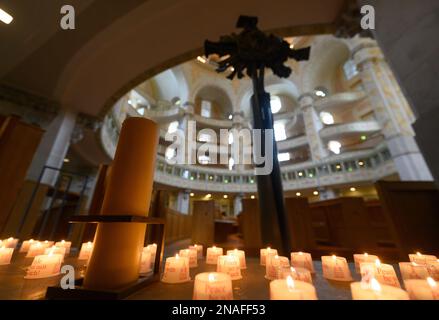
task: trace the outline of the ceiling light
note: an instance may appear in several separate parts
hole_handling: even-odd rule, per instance
[[[359,166],[364,166],[364,162],[362,161],[360,161],[358,162]]]
[[[195,194],[194,193],[190,193],[190,197],[194,197]]]
[[[171,122],[168,127],[168,133],[171,133],[169,134],[176,132],[178,128],[179,123],[177,122],[179,121],[173,121],[175,122]]]
[[[174,158],[176,155],[176,149],[172,148],[167,148],[165,154],[166,159],[170,160]]]
[[[294,49],[294,45],[295,46],[292,42],[289,47],[291,48],[289,49]]]
[[[128,104],[131,105],[132,105],[132,100],[128,100]]]
[[[361,141],[366,141],[367,140],[367,136],[365,135],[363,135],[360,137]]]
[[[356,188],[355,187],[351,187],[350,190],[351,192],[355,192],[356,190]]]
[[[275,114],[279,112],[282,107],[281,101],[279,97],[277,96],[272,96],[270,100],[270,104],[272,113]]]
[[[303,176],[303,172],[299,172],[298,175],[298,176],[302,177]]]
[[[340,154],[341,150],[341,146],[342,146],[340,142],[338,141],[330,141],[328,144],[328,149],[334,153],[335,154]]]
[[[299,193],[298,191],[296,194],[297,197],[300,197],[301,195],[300,191]]]
[[[207,194],[206,197],[207,198],[211,198],[213,196],[211,194]]]
[[[324,123],[326,125],[330,125],[334,124],[334,118],[331,113],[327,112],[321,112],[320,114],[320,118],[323,124]]]
[[[253,195],[251,195],[251,199],[255,199],[255,196]]]
[[[235,162],[233,158],[229,158],[229,162],[228,164],[229,170],[233,170],[233,165],[234,167]]]
[[[6,24],[10,24],[13,20],[13,17],[6,12],[4,10],[0,9],[0,21],[1,21]]]
[[[69,163],[70,161],[70,159],[66,158],[62,161],[64,161],[64,163]]]
[[[224,195],[223,198],[226,199],[228,198],[228,195]]]
[[[231,113],[228,118],[230,120],[234,119],[233,118],[233,115]]]
[[[316,196],[320,194],[319,193],[318,191],[314,191],[313,194],[314,195]]]
[[[290,153],[281,153],[279,154],[278,155],[278,161],[281,162],[289,161],[290,159]]]
[[[326,93],[324,91],[320,90],[316,90],[315,92],[316,96],[321,97],[325,97],[326,95]]]

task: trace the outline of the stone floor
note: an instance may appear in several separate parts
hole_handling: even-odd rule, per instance
[[[7,266],[0,266],[0,300],[28,300],[43,299],[47,286],[53,286],[59,284],[60,276],[47,279],[35,280],[28,280],[24,279],[26,267],[30,265],[33,259],[28,258],[24,258],[24,254],[15,254],[11,264]],[[195,275],[202,272],[211,272],[216,271],[216,266],[206,265],[204,260],[199,260],[199,266],[190,270],[192,281],[184,284],[174,285],[156,282],[129,297],[128,299],[143,300],[191,300]],[[259,259],[247,257],[247,269],[242,271],[243,280],[233,281],[234,297],[237,300],[264,300],[269,298],[269,281],[264,278],[265,272],[265,268],[259,265]],[[322,300],[350,300],[351,298],[349,283],[342,283],[330,281],[323,279],[320,261],[314,261],[316,273],[312,279],[317,291],[318,298]],[[83,266],[79,265],[75,257],[75,252],[71,252],[73,257],[67,258],[64,263],[74,265],[76,270],[76,275],[78,278],[82,276],[84,271]],[[167,247],[165,253],[165,257],[174,255],[179,249],[185,247],[189,244],[186,240]],[[350,269],[355,280],[358,281],[359,277],[355,272],[353,263],[350,263]]]

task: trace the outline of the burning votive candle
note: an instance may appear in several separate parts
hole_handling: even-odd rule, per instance
[[[19,239],[18,239],[11,237],[7,239],[4,239],[2,242],[2,246],[4,246],[6,248],[10,248],[15,249],[17,246]]]
[[[139,271],[140,274],[144,274],[148,273],[152,270],[151,265],[151,253],[150,248],[146,247],[144,247],[142,251],[141,258],[140,266]]]
[[[429,262],[437,261],[438,260],[436,256],[432,255],[426,255],[422,254],[419,252],[415,253],[417,254],[409,254],[409,256],[410,262],[414,262],[418,264],[422,264],[424,265],[428,263]]]
[[[399,288],[394,287],[380,284],[376,279],[372,278],[370,282],[357,282],[351,283],[351,292],[353,300],[409,300],[409,296],[407,292]]]
[[[417,279],[413,279],[405,280],[404,283],[407,291],[409,295],[411,300],[439,300],[439,286],[433,278],[429,277],[425,280]]]
[[[233,300],[232,281],[230,274],[220,273],[203,273],[196,275],[195,280],[193,296],[193,300]]]
[[[63,256],[58,254],[54,254],[51,252],[47,255],[39,255],[34,258],[32,265],[28,268],[26,276],[23,278],[28,279],[35,279],[46,278],[56,276],[60,274],[60,270],[63,258]]]
[[[349,267],[347,261],[344,257],[338,257],[334,255],[332,256],[321,256],[322,261],[323,277],[330,280],[341,281],[353,281]]]
[[[229,275],[230,275],[231,279],[234,280],[238,280],[242,279],[242,278],[239,259],[237,256],[233,255],[223,255],[218,257],[217,268],[217,272],[220,273],[225,273]]]
[[[189,268],[194,268],[198,266],[197,262],[198,260],[198,254],[197,250],[193,249],[183,249],[179,251],[180,258],[181,257],[187,257],[189,260]]]
[[[63,263],[66,252],[66,248],[62,247],[58,247],[54,245],[50,248],[46,248],[44,252],[45,255],[49,255],[50,253],[54,254],[58,254],[62,256],[63,257],[62,261]]]
[[[229,250],[227,251],[227,255],[234,255],[238,257],[239,258],[240,266],[241,269],[246,269],[246,262],[245,253],[243,250],[239,250],[235,249],[233,250]]]
[[[81,245],[81,249],[78,258],[78,260],[89,260],[94,247],[92,242],[86,242],[88,243],[84,243]]]
[[[270,300],[317,300],[316,290],[312,284],[306,282],[295,280],[290,276],[285,279],[281,279],[275,280],[270,282]]]
[[[432,277],[435,281],[439,281],[439,260],[437,260],[435,261],[429,262],[427,265],[428,272],[431,278]]]
[[[360,268],[362,277],[366,279],[375,278],[380,284],[392,286],[400,288],[400,284],[395,271],[392,265],[386,264],[382,264],[379,259],[376,259],[374,263],[366,262],[360,264]]]
[[[203,257],[203,246],[201,245],[195,244],[190,246],[189,245],[189,249],[193,249],[197,250],[198,255],[198,259],[202,259]]]
[[[289,275],[293,280],[297,280],[305,282],[312,284],[312,278],[311,274],[309,270],[304,268],[286,267],[279,267],[278,270],[278,274],[277,278],[280,279],[286,279]]]
[[[218,261],[218,257],[223,255],[223,248],[217,248],[216,246],[212,246],[214,247],[207,248],[206,260],[206,264],[212,265],[216,265]]]
[[[154,244],[150,244],[146,247],[150,249],[151,255],[151,268],[154,268],[157,252],[157,244],[153,243]]]
[[[49,248],[53,246],[54,245],[54,241],[50,241],[46,240],[43,242],[40,243],[46,248]]]
[[[190,281],[189,268],[189,258],[185,257],[180,257],[178,254],[174,257],[170,257],[166,259],[164,273],[161,281],[165,283],[171,284],[175,284],[184,283]]]
[[[412,262],[400,262],[399,265],[400,270],[403,280],[414,279],[425,279],[430,276],[429,275],[428,269],[426,265],[416,264],[418,263]]]
[[[292,266],[296,268],[303,268],[308,269],[311,273],[315,273],[312,257],[310,253],[298,252],[292,252],[291,255],[291,266]]]
[[[35,244],[35,240],[31,239],[29,240],[23,241],[23,243],[22,244],[19,252],[22,253],[27,253],[30,247],[34,242]]]
[[[356,273],[360,274],[361,273],[360,264],[363,263],[374,263],[378,258],[379,260],[378,256],[374,255],[370,255],[367,253],[363,253],[365,254],[355,254],[353,255],[355,264],[355,267]]]
[[[66,250],[65,254],[69,254],[70,252],[72,242],[63,240],[59,242],[54,243],[56,247],[62,247],[66,249],[65,252]]]
[[[266,265],[266,273],[265,278],[269,280],[273,280],[277,279],[278,275],[278,269],[281,267],[290,267],[290,264],[288,259],[289,258],[276,255],[274,256],[269,255],[267,256]]]
[[[4,265],[8,265],[10,264],[14,249],[12,248],[0,247],[0,266]]]
[[[272,249],[269,247],[265,248],[267,249],[260,249],[260,264],[261,266],[265,266],[266,264],[266,262],[267,256],[273,255],[272,256],[278,255],[278,253],[276,249]]]
[[[29,249],[27,253],[26,258],[33,258],[39,255],[43,255],[45,251],[46,247],[42,243],[37,241],[30,245]]]

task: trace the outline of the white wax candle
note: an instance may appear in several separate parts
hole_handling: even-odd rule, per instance
[[[172,284],[184,283],[190,281],[189,268],[189,258],[185,257],[180,257],[178,254],[174,257],[170,257],[166,259],[164,273],[161,281],[165,283]]]
[[[201,245],[195,244],[190,246],[189,245],[189,249],[193,249],[197,250],[198,254],[198,259],[202,259],[203,257],[203,246]]]
[[[153,243],[154,244],[150,244],[146,247],[150,250],[151,254],[151,268],[154,268],[155,262],[157,255],[157,244]]]
[[[92,242],[88,242],[86,243],[82,243],[80,252],[78,258],[78,260],[84,260],[88,261],[90,259],[94,246]]]
[[[374,277],[380,284],[387,285],[397,287],[401,287],[395,271],[392,265],[386,264],[382,264],[378,258],[376,261],[372,263],[368,262],[364,262],[360,264],[361,275],[363,279],[368,280]]]
[[[322,261],[323,277],[330,280],[341,281],[353,281],[349,267],[347,261],[344,257],[338,257],[334,255],[332,256],[321,256]]]
[[[433,278],[430,277],[425,280],[421,279],[409,279],[404,281],[405,286],[411,300],[439,300],[439,286]]]
[[[206,260],[206,264],[212,265],[216,265],[218,261],[218,257],[223,255],[223,248],[218,248],[220,247],[212,246],[214,247],[207,248]]]
[[[369,283],[363,282],[357,282],[351,283],[351,292],[353,300],[410,300],[407,292],[399,288],[394,287],[380,284],[376,279],[372,279]]]
[[[18,239],[11,237],[10,238],[2,240],[2,246],[7,247],[5,248],[10,248],[15,249],[17,246],[19,239]]]
[[[269,255],[267,256],[266,265],[266,273],[265,278],[269,280],[274,280],[277,278],[278,274],[278,268],[283,267],[290,267],[290,264],[288,259],[289,258],[276,255],[274,256]]]
[[[285,279],[289,276],[294,280],[296,280],[306,282],[312,284],[312,276],[309,270],[304,268],[286,267],[280,267],[279,266],[278,271],[277,279]]]
[[[422,254],[419,252],[415,253],[417,254],[409,254],[409,256],[410,262],[414,262],[418,264],[422,264],[424,265],[428,263],[428,262],[437,261],[437,257],[433,255],[426,255]]]
[[[47,248],[52,247],[54,245],[54,241],[50,241],[46,240],[40,243]]]
[[[218,257],[217,268],[217,272],[220,273],[224,273],[229,274],[232,280],[237,280],[242,279],[242,278],[239,259],[237,256],[233,255],[223,255]]]
[[[313,285],[309,283],[301,281],[295,280],[288,276],[287,279],[281,279],[275,280],[270,282],[270,300],[317,300],[317,296],[316,291]]]
[[[43,255],[47,247],[40,242],[34,242],[34,243],[30,245],[29,249],[26,256],[28,258],[33,258],[39,255]]]
[[[300,252],[292,252],[291,255],[291,266],[295,267],[296,268],[303,268],[308,269],[311,273],[315,273],[312,257],[310,253]]]
[[[151,252],[150,248],[146,247],[142,249],[141,260],[139,269],[139,273],[141,274],[145,274],[151,272],[152,268],[151,267]]]
[[[22,253],[27,253],[30,247],[34,242],[35,244],[35,240],[31,239],[29,240],[27,240],[22,243],[21,247],[19,252]]]
[[[435,261],[429,262],[427,265],[428,272],[431,278],[432,278],[436,281],[439,281],[439,260],[437,260]]]
[[[414,279],[425,279],[430,276],[429,275],[428,269],[426,265],[416,264],[418,263],[412,262],[400,262],[399,265],[400,270],[403,280]]]
[[[62,261],[63,263],[66,252],[66,248],[64,247],[58,247],[54,245],[50,248],[46,248],[44,252],[45,255],[54,254],[58,254],[62,256],[63,257]]]
[[[60,270],[62,262],[63,256],[58,254],[50,254],[46,255],[39,255],[34,258],[32,265],[28,268],[26,276],[23,278],[28,279],[35,279],[46,278],[56,276],[60,274]]]
[[[278,255],[277,249],[272,249],[269,247],[265,249],[260,249],[260,265],[265,267],[266,263],[267,256],[271,255],[273,256]]]
[[[378,258],[379,260],[378,256],[374,255],[370,255],[367,253],[363,253],[365,254],[355,254],[353,255],[355,264],[355,267],[356,273],[360,274],[361,273],[360,264],[363,263],[374,263]]]
[[[1,247],[0,250],[0,266],[4,265],[8,265],[10,264],[14,249],[12,248]]]
[[[66,254],[69,254],[70,252],[72,242],[71,241],[67,241],[64,240],[57,242],[55,244],[56,247],[62,247],[66,249]]]
[[[197,262],[198,260],[198,253],[196,249],[183,249],[179,251],[179,255],[182,257],[187,257],[189,260],[189,266],[190,268],[194,268],[198,266]]]
[[[227,251],[227,255],[234,255],[238,257],[239,258],[240,266],[241,269],[246,269],[246,263],[245,252],[242,250],[235,249],[233,250],[229,250]]]
[[[195,280],[193,296],[193,300],[233,300],[232,281],[230,274],[220,273],[201,273],[195,276]]]

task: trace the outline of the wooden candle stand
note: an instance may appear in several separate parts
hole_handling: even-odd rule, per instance
[[[128,215],[80,215],[72,218],[68,223],[84,223],[88,224],[109,223],[145,223],[157,228],[156,238],[158,258],[156,257],[152,276],[140,276],[136,282],[116,290],[102,290],[88,289],[83,287],[83,278],[75,280],[75,289],[63,289],[59,286],[53,287],[48,287],[46,293],[46,299],[53,300],[121,300],[142,289],[152,283],[160,280],[160,267],[164,251],[165,219],[161,218],[148,217]],[[147,232],[144,236],[146,240]]]

